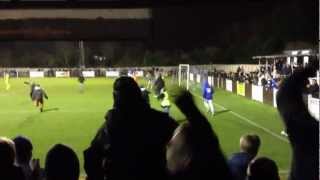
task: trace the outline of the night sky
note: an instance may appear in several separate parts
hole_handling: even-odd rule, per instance
[[[210,45],[227,46],[231,43],[245,43],[250,39],[258,34],[266,38],[269,36],[275,36],[286,42],[295,41],[302,41],[314,44],[318,41],[318,7],[317,2],[312,0],[301,1],[297,0],[286,2],[268,2],[264,1],[252,2],[226,2],[201,4],[201,3],[189,5],[182,7],[156,8],[154,11],[155,33],[154,38],[164,46],[169,45],[183,44],[193,46],[203,46]],[[173,39],[177,41],[167,42]]]

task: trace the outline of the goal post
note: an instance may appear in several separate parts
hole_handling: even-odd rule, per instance
[[[185,83],[187,85],[185,85],[187,90],[189,90],[190,73],[190,65],[188,64],[179,64],[178,79],[178,85],[181,86]]]

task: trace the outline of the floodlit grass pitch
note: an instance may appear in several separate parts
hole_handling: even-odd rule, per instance
[[[85,91],[82,95],[79,91],[79,85],[77,79],[73,78],[46,78],[34,80],[41,84],[48,93],[49,100],[45,102],[45,112],[41,113],[33,105],[29,96],[30,87],[24,84],[28,79],[10,79],[11,89],[7,93],[3,80],[0,84],[0,136],[14,137],[18,135],[24,135],[28,137],[32,140],[34,147],[34,158],[40,158],[42,166],[45,160],[45,155],[52,146],[57,143],[62,143],[70,146],[76,151],[81,162],[81,169],[83,166],[83,150],[88,147],[97,130],[104,121],[105,112],[112,107],[113,102],[112,95],[112,85],[114,80],[102,78],[88,79],[85,83]],[[262,143],[259,156],[266,156],[274,159],[277,163],[282,173],[286,173],[290,166],[291,152],[289,143],[283,138],[275,136],[280,134],[283,127],[280,117],[276,109],[258,102],[252,101],[247,99],[222,90],[217,90],[214,98],[216,113],[215,117],[208,117],[211,124],[214,128],[220,140],[223,150],[227,156],[239,150],[239,140],[240,136],[246,133],[256,133],[261,137]],[[183,115],[173,106],[170,113],[172,117],[178,120],[184,120]],[[201,100],[199,89],[194,91],[196,101],[201,110],[205,113],[204,107]],[[150,97],[152,106],[157,109],[161,109],[158,101],[151,95]]]

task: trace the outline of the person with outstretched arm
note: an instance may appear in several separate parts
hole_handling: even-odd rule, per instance
[[[32,95],[36,85],[36,83],[32,81],[33,82],[29,81],[24,81],[25,86],[26,85],[29,85],[30,87],[30,93],[29,94],[32,101]]]
[[[42,87],[41,88],[39,84],[36,84],[33,91],[32,92],[32,101],[33,101],[35,106],[40,108],[40,112],[43,112],[44,102],[44,98],[48,99],[48,97],[46,93]]]

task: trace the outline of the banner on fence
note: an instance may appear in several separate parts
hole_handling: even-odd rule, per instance
[[[42,71],[30,71],[30,77],[33,78],[41,78],[39,77],[43,78],[44,76],[44,72]]]
[[[106,71],[106,77],[119,77],[120,74],[119,71]]]
[[[86,77],[95,77],[95,72],[93,71],[82,71],[83,76]]]
[[[55,74],[56,77],[70,77],[70,72],[68,71],[56,71]]]
[[[243,96],[245,96],[245,83],[241,83],[237,82],[237,94]]]
[[[319,103],[320,105],[320,99],[314,98],[310,95],[308,97],[308,108],[311,115],[318,120],[319,120],[320,114],[319,110],[320,106]]]
[[[263,102],[263,86],[252,85],[252,99],[258,101]]]
[[[201,78],[200,74],[197,74],[197,83],[200,83],[201,82]]]
[[[139,77],[143,77],[143,73],[144,75],[143,71],[129,71],[127,75],[130,77],[134,77],[132,76]]]
[[[190,81],[194,81],[194,74],[192,73],[190,73]]]
[[[208,84],[211,86],[213,86],[213,77],[212,76],[208,76]]]
[[[226,79],[226,90],[232,92],[232,80]]]

